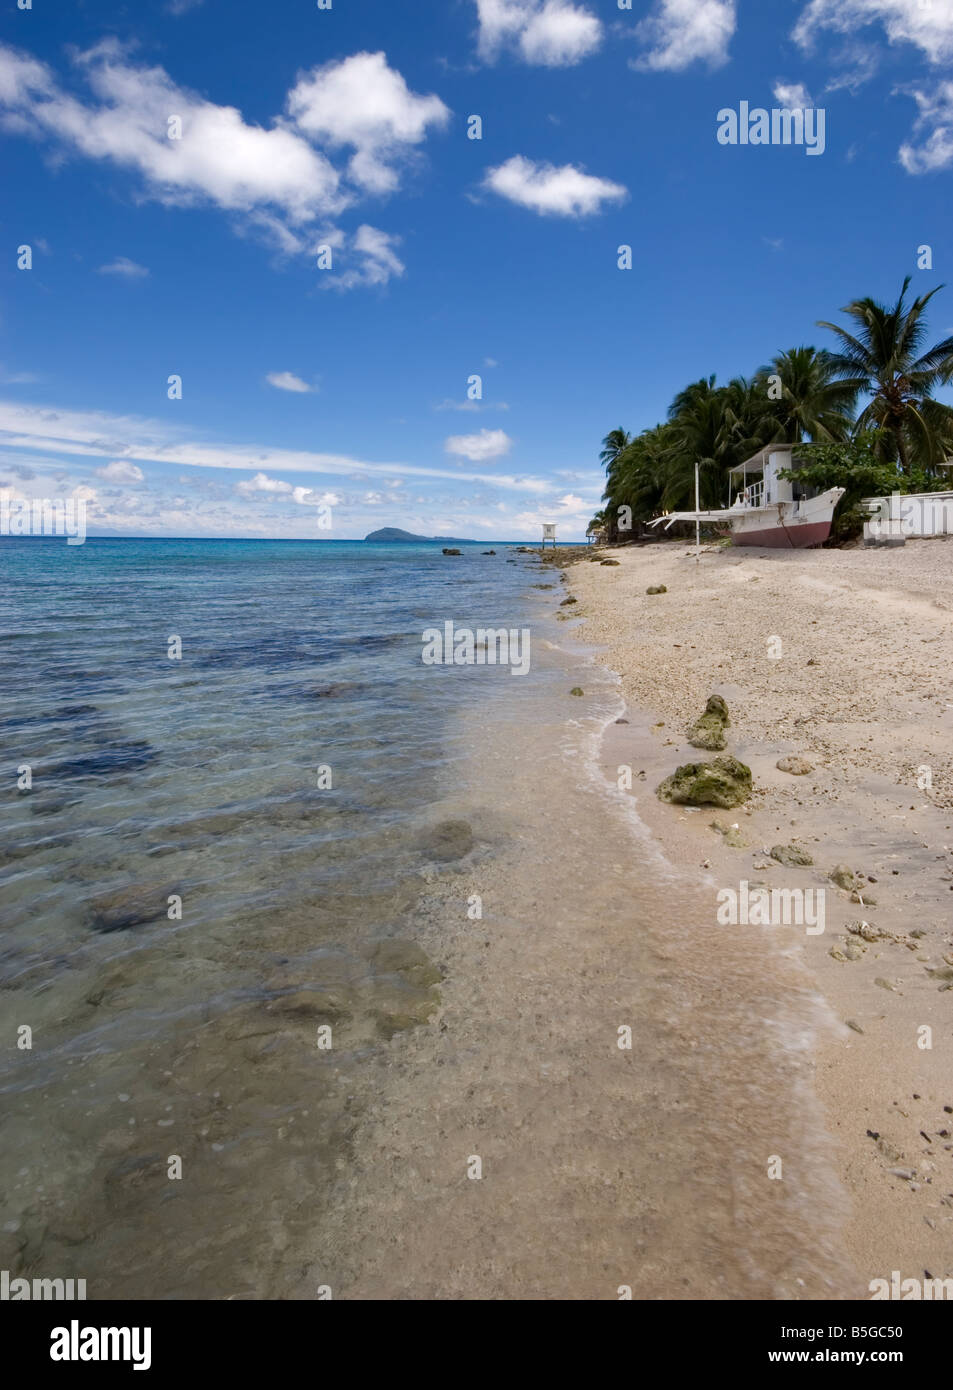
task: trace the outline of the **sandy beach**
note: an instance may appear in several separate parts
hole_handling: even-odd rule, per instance
[[[636,811],[669,858],[689,870],[710,893],[713,921],[718,889],[739,884],[825,890],[825,931],[811,936],[801,927],[749,927],[752,958],[774,950],[802,968],[829,1008],[833,1026],[816,1032],[807,1063],[842,1185],[843,1248],[863,1292],[876,1277],[953,1278],[953,930],[950,913],[953,884],[953,704],[947,700],[953,657],[953,545],[937,539],[890,550],[761,551],[704,547],[697,562],[693,547],[675,543],[615,548],[598,553],[619,563],[605,566],[587,557],[566,572],[576,604],[563,610],[583,620],[581,635],[601,649],[600,661],[618,675],[628,709],[602,740],[603,771],[614,782],[618,768],[631,765]],[[677,765],[714,757],[689,746],[685,733],[712,694],[724,696],[732,716],[726,751],[751,766],[755,791],[747,807],[729,811],[661,804],[654,789]],[[771,857],[771,848],[795,844],[814,864],[791,867]],[[775,766],[787,754],[805,759],[811,770],[796,775]],[[856,876],[842,888],[829,877],[840,866]],[[668,592],[648,596],[647,587],[663,585]]]

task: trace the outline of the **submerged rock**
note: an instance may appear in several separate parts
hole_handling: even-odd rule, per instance
[[[444,547],[442,550],[442,554],[446,556],[460,556],[463,552],[457,548],[450,548]]]
[[[376,972],[383,974],[399,974],[413,986],[424,989],[440,983],[444,973],[431,960],[423,949],[412,941],[390,938],[377,943],[369,953]]]
[[[792,775],[806,775],[814,770],[812,764],[806,759],[799,755],[786,755],[776,762],[777,769]]]
[[[439,823],[424,836],[423,848],[432,858],[442,861],[449,861],[464,857],[473,848],[474,838],[470,825],[462,820],[450,820]]]
[[[492,549],[481,553],[484,555],[491,556],[495,556],[497,552]]]
[[[166,918],[169,906],[168,897],[178,891],[175,885],[156,883],[145,883],[102,894],[88,902],[89,920],[93,930],[104,933],[120,930]]]
[[[771,857],[785,866],[811,866],[814,862],[812,857],[806,850],[794,844],[787,845],[776,845],[770,850]]]
[[[749,767],[731,756],[715,758],[712,762],[692,763],[679,766],[674,773],[661,783],[656,793],[660,800],[671,804],[714,805],[729,809],[744,803],[752,792],[752,775]]]
[[[708,698],[705,710],[689,731],[688,740],[692,746],[709,751],[722,751],[726,745],[726,737],[725,730],[731,725],[726,703],[721,696],[713,695]]]
[[[729,847],[741,849],[746,847],[748,842],[741,833],[737,825],[728,826],[716,821],[710,822],[710,828],[720,834]]]

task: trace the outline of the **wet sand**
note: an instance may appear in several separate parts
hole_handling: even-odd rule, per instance
[[[840,1224],[847,1204],[809,1079],[808,1052],[817,1033],[838,1027],[801,966],[774,943],[752,948],[749,929],[717,927],[708,889],[642,827],[630,800],[597,767],[603,732],[623,711],[617,680],[583,653],[549,651],[534,638],[534,657],[565,664],[564,694],[548,705],[498,707],[474,724],[459,787],[434,814],[468,816],[485,853],[436,876],[417,938],[444,971],[440,1012],[429,1026],[395,1037],[357,1082],[352,1162],[315,1240],[304,1296],[323,1283],[344,1299],[612,1299],[796,1299],[862,1295],[842,1254]],[[783,1158],[784,1181],[768,1176],[774,1157]],[[482,918],[467,917],[474,894],[481,898]]]
[[[770,887],[826,889],[827,921],[823,936],[783,927],[791,960],[802,967],[838,1021],[835,1030],[822,1032],[805,1058],[827,1131],[836,1141],[845,1252],[862,1287],[899,1269],[904,1277],[953,1278],[953,930],[950,912],[953,871],[953,713],[948,678],[953,665],[953,545],[943,540],[909,543],[903,549],[775,552],[705,549],[696,565],[693,548],[675,544],[614,550],[619,567],[581,562],[570,571],[585,636],[604,648],[601,659],[620,676],[630,724],[614,727],[602,751],[605,770],[632,763],[637,812],[668,855],[714,891],[744,879]],[[752,767],[756,794],[745,811],[691,810],[659,803],[654,788],[677,764],[712,757],[688,746],[685,732],[713,692],[725,696],[733,718],[727,750]],[[770,857],[771,846],[795,841],[815,859],[813,867],[786,868]],[[827,877],[838,864],[864,876],[859,903]],[[786,754],[802,755],[813,767],[807,775],[789,775],[774,766]],[[743,838],[743,847],[731,848],[713,822]],[[860,920],[870,924],[865,935],[844,930]],[[649,597],[645,588],[661,583],[669,592]],[[762,928],[749,927],[756,953]]]

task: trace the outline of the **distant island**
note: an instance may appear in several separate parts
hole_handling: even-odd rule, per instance
[[[472,540],[462,540],[458,538],[447,536],[438,536],[430,537],[407,532],[399,528],[386,527],[375,531],[365,536],[364,540],[369,542],[386,543],[417,543],[426,542],[450,544],[477,544]]]

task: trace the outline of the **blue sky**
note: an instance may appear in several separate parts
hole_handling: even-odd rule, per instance
[[[637,0],[332,0],[329,10],[310,0],[168,0],[133,4],[7,0],[0,37],[0,119],[4,132],[4,252],[0,274],[0,483],[15,496],[86,496],[89,530],[131,534],[356,538],[380,526],[491,539],[538,537],[541,521],[557,521],[559,539],[579,539],[602,494],[599,440],[613,426],[637,431],[662,419],[674,392],[699,376],[749,374],[780,349],[828,340],[815,324],[858,295],[894,299],[907,272],[918,294],[950,278],[950,181],[953,174],[953,5],[943,0]],[[825,148],[719,144],[718,111],[751,107],[813,106],[825,109]],[[931,305],[931,338],[953,333],[953,285]],[[632,270],[618,269],[618,246],[632,246]],[[920,246],[932,247],[933,269],[917,269]],[[482,140],[467,138],[473,115],[482,118]],[[169,399],[169,376],[181,377],[181,399]],[[471,377],[481,377],[482,399],[467,398]]]

